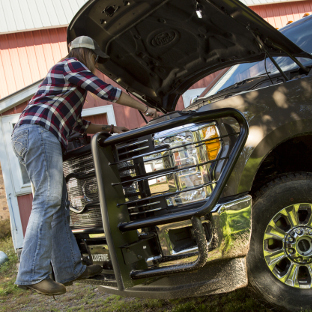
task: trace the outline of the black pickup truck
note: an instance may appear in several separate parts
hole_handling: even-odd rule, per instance
[[[92,36],[111,58],[98,68],[138,99],[165,114],[142,127],[119,135],[108,136],[104,133],[96,134],[89,145],[74,149],[64,157],[64,172],[66,177],[71,218],[71,226],[81,250],[83,261],[87,264],[95,263],[103,266],[102,274],[87,281],[99,285],[99,289],[109,293],[142,298],[172,298],[198,296],[227,292],[250,284],[262,297],[271,303],[292,311],[309,308],[312,295],[312,63],[312,17],[306,17],[278,31],[237,0],[91,0],[84,5],[74,18],[68,28],[68,42],[81,35]],[[204,97],[200,97],[184,111],[175,111],[177,100],[192,84],[209,74],[227,67],[231,67]]]

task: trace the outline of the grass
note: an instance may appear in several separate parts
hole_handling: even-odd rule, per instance
[[[4,239],[10,236],[10,220],[8,219],[3,219],[5,220],[0,220],[0,240],[3,239]]]
[[[0,266],[0,300],[6,296],[10,294],[16,293],[20,293],[22,291],[14,285],[16,272],[17,270],[16,264],[18,260],[18,258],[14,250],[11,237],[7,235],[0,240],[0,250],[4,252],[8,257],[9,260]]]
[[[0,268],[0,278],[5,277],[3,276],[12,275],[15,271],[16,273],[16,264],[18,260],[17,254],[15,252],[13,246],[11,237],[7,237],[7,238],[0,240],[0,250],[4,252],[8,257],[9,260],[1,265]]]
[[[94,311],[109,312],[136,312],[140,311],[149,312],[160,312],[164,311],[177,312],[216,312],[220,311],[225,312],[243,311],[267,312],[272,310],[259,304],[246,289],[240,289],[227,294],[208,296],[203,297],[168,300],[164,300],[128,298],[100,293],[97,287],[80,283],[76,283],[72,286],[67,287],[67,293],[61,296],[51,297],[43,296],[32,292],[19,289],[14,284],[17,271],[16,266],[17,258],[12,245],[12,241],[9,236],[4,239],[0,240],[0,250],[4,251],[9,257],[9,261],[0,266],[0,312],[15,311],[21,312],[24,311],[46,312],[44,311],[61,312],[90,312]]]

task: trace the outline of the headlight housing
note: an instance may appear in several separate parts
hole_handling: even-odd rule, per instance
[[[147,218],[154,215],[161,215],[167,213],[173,208],[203,200],[210,196],[216,185],[220,165],[222,165],[222,159],[221,155],[224,143],[224,139],[220,137],[220,132],[216,121],[206,123],[192,123],[144,136],[132,141],[121,143],[116,146],[116,163],[131,221],[132,220]]]
[[[166,175],[149,181],[150,188],[156,190],[162,184],[167,192],[176,192],[176,194],[166,197],[167,206],[175,206],[192,202],[204,199],[210,195],[215,184],[213,167],[222,147],[222,143],[216,123],[213,122],[208,124],[191,124],[156,133],[154,136],[154,144],[156,149],[168,149],[160,153],[162,164],[158,163],[158,170],[167,169],[172,169],[172,173]],[[147,168],[156,160],[151,160],[144,164],[147,171],[151,169]]]

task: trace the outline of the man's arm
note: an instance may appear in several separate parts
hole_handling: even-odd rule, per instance
[[[147,116],[151,116],[153,118],[159,117],[157,112],[156,109],[148,107],[144,104],[136,100],[127,94],[123,92],[121,92],[121,94],[119,98],[116,102],[116,103],[127,106],[137,109],[142,112],[146,114]]]

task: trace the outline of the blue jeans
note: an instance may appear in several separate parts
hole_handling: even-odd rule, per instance
[[[44,128],[38,125],[23,124],[14,131],[12,138],[13,149],[20,162],[26,167],[30,180],[33,184],[35,189],[31,213],[27,227],[22,250],[19,269],[17,277],[16,284],[21,285],[26,285],[35,284],[49,277],[52,265],[56,281],[62,283],[68,282],[75,279],[84,272],[86,268],[81,261],[81,255],[77,243],[69,225],[69,210],[66,206],[67,193],[66,186],[63,175],[62,162],[62,151],[61,144],[53,134]]]

